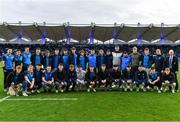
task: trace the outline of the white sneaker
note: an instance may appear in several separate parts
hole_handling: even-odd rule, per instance
[[[131,89],[130,87],[130,91],[133,91],[132,87]]]
[[[31,93],[34,93],[36,91],[32,90]]]
[[[17,96],[19,96],[19,94],[14,95]]]
[[[69,88],[71,89],[73,86],[71,84]]]
[[[175,92],[175,90],[172,90],[173,95]]]
[[[8,90],[7,95],[10,95],[9,91]]]
[[[159,89],[157,86],[156,88],[157,92]]]
[[[124,88],[124,91],[127,92],[127,88]]]
[[[96,92],[96,89],[93,88],[93,92]]]
[[[152,89],[148,86],[147,89],[148,90]]]
[[[36,91],[39,95],[40,91],[39,90]]]
[[[24,96],[28,96],[29,95],[24,92],[22,95]]]
[[[159,91],[158,89],[158,93],[161,93],[160,89]]]
[[[139,88],[137,88],[136,91],[139,92]]]
[[[58,90],[54,91],[57,93],[58,93]]]
[[[87,92],[90,92],[90,89],[88,87]]]
[[[61,89],[61,93],[65,92],[63,91],[65,90]]]
[[[163,91],[163,88],[161,86],[160,90]]]
[[[112,88],[115,88],[117,86],[114,84],[113,83]]]
[[[163,92],[166,92],[167,90],[167,88],[164,88]]]
[[[143,92],[146,92],[146,88],[143,88]]]

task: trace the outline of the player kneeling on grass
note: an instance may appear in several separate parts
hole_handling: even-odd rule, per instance
[[[40,90],[42,86],[42,75],[43,73],[41,68],[42,66],[43,65],[39,64],[35,66],[37,67],[36,68],[34,73],[35,77],[35,88],[37,93],[40,93]]]
[[[22,70],[22,66],[18,65],[17,65],[15,69],[16,70],[12,72],[8,75],[6,81],[7,79],[7,83],[8,81],[11,85],[9,88],[8,92],[6,93],[9,95],[16,96],[20,96],[18,94],[22,85],[22,82],[24,78],[23,77],[23,73],[21,72]]]
[[[149,78],[148,82],[149,80],[148,85],[151,89],[152,88],[157,87],[158,93],[161,93],[161,89],[160,91],[161,87],[160,75],[159,72],[156,71],[154,67],[151,67],[149,74]]]
[[[176,81],[174,73],[169,70],[171,69],[167,67],[162,75],[162,90],[165,92],[169,89],[167,88],[171,89],[172,93],[175,93],[176,82],[175,79]]]
[[[76,82],[79,89],[82,89],[82,86],[86,85],[85,84],[85,75],[86,73],[83,69],[81,65],[79,65],[77,71],[77,78]]]
[[[73,92],[74,91],[76,84],[77,76],[74,65],[72,64],[70,64],[69,69],[67,73],[67,81],[66,79],[67,83],[66,90],[67,92],[70,88]]]
[[[134,84],[136,85],[136,91],[139,91],[140,86],[142,90],[145,91],[146,91],[146,89],[148,82],[148,78],[147,73],[144,69],[143,71],[143,68],[140,64],[138,67],[138,70],[135,74],[135,80]]]
[[[33,65],[29,65],[27,71],[24,72],[24,80],[22,84],[22,88],[23,96],[29,96],[27,94],[27,90],[31,90],[32,94],[34,91],[34,86],[35,80],[34,76]]]
[[[66,71],[65,71],[62,63],[61,62],[58,66],[58,69],[55,71],[54,76],[55,83],[56,93],[60,92],[59,91],[59,87],[62,93],[63,91],[64,93],[64,89],[66,85],[65,78],[66,80]]]
[[[114,88],[118,86],[116,85],[121,86],[122,85],[121,80],[121,72],[118,68],[118,65],[114,65],[112,70],[110,74],[111,79],[110,77],[112,83],[111,87]]]
[[[87,82],[87,91],[90,92],[91,88],[95,93],[96,91],[95,87],[96,89],[97,80],[97,76],[95,75],[97,75],[94,69],[94,67],[92,64],[89,68],[87,73],[86,74],[85,79]]]
[[[52,71],[52,67],[51,66],[47,66],[46,70],[43,75],[42,78],[42,86],[45,92],[49,91],[50,93],[54,87],[54,75]]]
[[[128,65],[125,70],[122,71],[122,80],[123,84],[122,82],[124,89],[124,91],[127,91],[129,89],[131,91],[133,91],[133,82],[134,78],[133,75],[134,77],[133,73],[134,74],[132,70],[130,65]]]
[[[109,80],[110,78],[109,77],[109,73],[107,69],[106,70],[106,65],[104,64],[103,63],[98,73],[98,75],[99,87],[102,86],[102,87],[106,87],[110,84]]]

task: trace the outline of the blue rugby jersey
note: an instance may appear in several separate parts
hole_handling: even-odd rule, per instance
[[[143,67],[148,68],[149,66],[149,55],[144,55],[143,63]]]
[[[9,54],[5,54],[3,57],[4,65],[5,65],[5,69],[10,70],[14,69],[13,68],[14,56]]]
[[[35,58],[34,66],[35,64],[35,66],[39,64],[41,64],[41,60],[40,55],[36,55]]]
[[[51,57],[45,57],[45,67],[49,66],[50,64],[50,59],[49,58]]]
[[[60,55],[54,55],[53,58],[53,68],[57,68],[59,63],[59,59],[60,61],[59,56]]]
[[[28,81],[32,81],[34,77],[34,73],[27,71],[24,72],[24,77],[26,77],[30,80]]]
[[[32,54],[30,52],[28,53],[25,52],[22,54],[23,58],[23,63],[27,65],[29,65],[33,62],[31,62],[31,58]]]
[[[63,66],[65,70],[66,68],[66,71],[69,67],[69,56],[67,55],[63,55],[62,60]]]
[[[153,82],[155,80],[160,76],[158,72],[157,71],[151,74],[149,74],[149,80],[150,78]]]
[[[83,70],[86,70],[86,61],[85,56],[80,56],[79,59],[79,65],[81,65]]]
[[[44,77],[46,81],[52,80],[52,79],[54,76],[53,72],[47,72],[47,71],[43,74],[43,78]]]

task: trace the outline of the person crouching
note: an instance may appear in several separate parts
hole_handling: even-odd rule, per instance
[[[175,74],[172,72],[171,72],[169,67],[166,67],[164,73],[162,75],[162,89],[165,93],[168,89],[168,86],[170,90],[171,88],[172,93],[175,93],[176,81],[175,82],[176,78],[175,80]]]
[[[45,92],[49,91],[50,93],[54,87],[54,73],[52,71],[52,67],[51,66],[47,66],[46,70],[43,75],[42,78],[42,86]]]
[[[24,80],[22,84],[22,93],[23,91],[22,95],[24,96],[28,96],[27,91],[27,90],[31,90],[32,94],[34,92],[33,88],[34,89],[35,78],[34,77],[33,65],[29,65],[27,71],[24,72]]]
[[[95,90],[97,82],[97,76],[95,75],[97,75],[94,69],[94,67],[92,64],[89,68],[87,73],[86,74],[85,79],[87,82],[87,92],[90,92],[90,90],[93,90],[93,92],[96,92],[96,88]]]
[[[69,69],[67,73],[67,81],[66,79],[67,83],[66,90],[67,92],[70,88],[72,92],[73,91],[75,90],[77,75],[75,70],[75,66],[72,64],[70,64]]]

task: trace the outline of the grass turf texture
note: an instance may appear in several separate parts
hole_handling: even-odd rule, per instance
[[[140,92],[139,93],[135,92],[122,92],[114,91],[108,92],[98,91],[97,93],[77,92],[70,92],[61,94],[61,93],[57,94],[53,93],[43,93],[29,96],[28,99],[31,98],[78,98],[74,101],[6,101],[0,102],[0,121],[67,121],[65,120],[71,121],[75,120],[80,121],[90,121],[97,120],[104,121],[109,120],[132,121],[147,121],[145,120],[154,121],[152,120],[161,121],[173,121],[180,120],[180,93],[174,93],[176,94],[169,93],[165,93],[159,94],[156,92],[148,92],[144,93]],[[6,96],[2,89],[3,77],[3,72],[0,68],[0,99]],[[12,100],[17,98],[22,99],[26,98],[21,96],[19,97],[11,97]],[[180,82],[180,71],[178,77]]]

